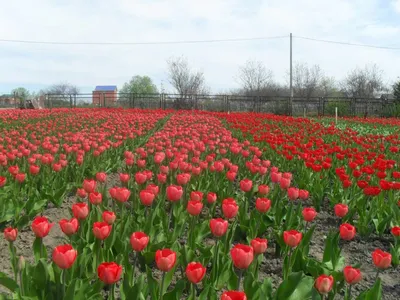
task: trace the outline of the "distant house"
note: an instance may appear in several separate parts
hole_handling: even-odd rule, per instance
[[[2,94],[4,95],[0,95],[0,106],[11,106],[16,104],[16,100],[13,95],[9,94]]]
[[[96,106],[106,107],[115,105],[117,101],[117,86],[113,85],[108,85],[110,86],[96,86],[94,91],[92,93],[92,104]]]

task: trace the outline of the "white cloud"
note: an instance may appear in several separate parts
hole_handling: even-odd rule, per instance
[[[400,14],[400,0],[394,0],[392,3],[395,10]]]
[[[383,8],[380,0],[358,0],[350,1],[312,0],[292,1],[272,0],[268,1],[222,0],[185,1],[181,0],[148,0],[82,1],[78,0],[64,1],[62,5],[50,0],[25,1],[4,1],[0,15],[0,39],[85,42],[107,41],[118,42],[221,39],[287,35],[292,31],[294,35],[358,43],[392,45],[400,36],[398,28],[376,12]],[[166,59],[172,56],[185,55],[193,67],[204,71],[207,81],[214,91],[237,87],[235,76],[240,65],[250,58],[263,61],[274,73],[277,80],[284,82],[289,60],[289,38],[283,39],[229,43],[120,46],[76,46],[0,43],[0,86],[7,84],[51,84],[57,81],[66,80],[81,86],[93,86],[99,84],[116,84],[120,86],[133,75],[144,74],[152,76],[158,86],[163,79],[166,84]],[[400,51],[389,51],[321,43],[295,39],[293,52],[294,60],[320,65],[327,75],[343,78],[350,68],[376,62],[386,73],[387,78],[396,78],[397,74],[392,65],[400,65]]]

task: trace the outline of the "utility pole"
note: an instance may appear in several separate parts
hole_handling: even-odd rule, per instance
[[[290,112],[292,115],[292,108],[293,92],[292,75],[292,33],[290,33],[290,102],[289,100],[290,106]]]

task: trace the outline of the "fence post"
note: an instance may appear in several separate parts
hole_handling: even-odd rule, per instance
[[[322,98],[322,116],[325,116],[325,100],[326,99]]]
[[[72,108],[73,107],[72,96],[71,94],[70,96],[70,108]]]

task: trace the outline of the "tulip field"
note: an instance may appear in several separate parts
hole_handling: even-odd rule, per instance
[[[254,113],[230,113],[191,111],[118,109],[54,109],[50,110],[4,110],[0,112],[0,230],[4,233],[0,243],[0,299],[51,299],[204,300],[220,300],[400,299],[400,119],[342,118],[335,124],[334,120],[321,118],[310,119]]]

